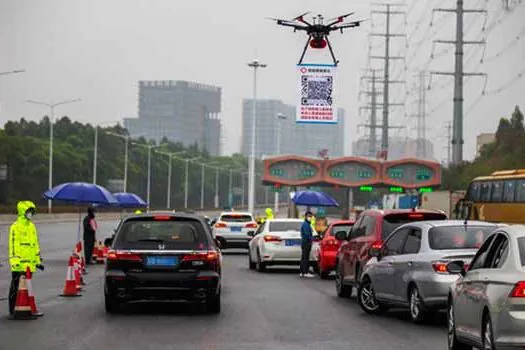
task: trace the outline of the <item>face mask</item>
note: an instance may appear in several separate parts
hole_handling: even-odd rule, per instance
[[[310,222],[311,222],[311,217],[306,218],[307,221]]]
[[[30,212],[29,212],[25,214],[25,217],[30,220],[32,219],[33,214]]]

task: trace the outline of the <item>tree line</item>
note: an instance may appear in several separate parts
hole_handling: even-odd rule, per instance
[[[195,162],[189,162],[188,201],[188,208],[200,208],[202,163],[211,166],[205,167],[204,194],[205,208],[213,208],[216,189],[217,171],[210,167],[219,168],[219,207],[228,206],[230,197],[230,169],[234,169],[231,181],[235,193],[232,204],[238,206],[242,204],[241,188],[247,196],[248,180],[245,174],[248,168],[248,162],[246,158],[238,154],[228,157],[213,157],[196,145],[186,147],[182,144],[164,139],[152,150],[151,175],[151,208],[166,208],[169,157],[162,153],[177,153],[176,157],[185,159],[198,158]],[[6,204],[12,204],[21,199],[27,199],[43,205],[46,201],[41,197],[48,187],[49,140],[50,122],[47,116],[37,122],[24,119],[7,122],[0,131],[0,166],[7,165],[7,179],[3,181],[0,170],[0,201]],[[53,184],[77,181],[92,183],[93,179],[93,169],[95,138],[95,126],[74,121],[66,116],[56,120],[54,124]],[[119,125],[98,128],[97,184],[107,186],[111,180],[124,180],[125,139],[111,134],[128,136],[127,130]],[[148,145],[155,142],[142,138],[130,139],[129,146],[127,191],[135,193],[146,200],[147,184]],[[185,171],[185,162],[172,158],[171,208],[184,208]],[[257,203],[264,203],[266,199],[266,189],[262,186],[260,177],[256,177]],[[256,166],[258,173],[262,174],[262,163],[258,162]]]

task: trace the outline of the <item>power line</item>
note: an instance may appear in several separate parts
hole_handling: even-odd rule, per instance
[[[512,41],[508,43],[505,47],[498,52],[496,54],[489,57],[481,60],[481,63],[488,63],[498,59],[503,56],[503,54],[507,52],[509,50],[514,47],[515,44],[523,38],[522,34],[525,34],[525,25]]]

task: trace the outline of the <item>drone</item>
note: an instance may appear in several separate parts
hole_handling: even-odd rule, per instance
[[[334,54],[331,43],[328,38],[329,34],[334,31],[340,31],[342,34],[344,29],[358,27],[365,20],[354,21],[342,24],[346,18],[354,14],[354,12],[342,15],[330,20],[326,25],[324,22],[324,17],[320,14],[313,18],[313,22],[308,22],[304,17],[310,12],[307,12],[291,20],[286,20],[274,18],[269,18],[275,21],[278,25],[292,27],[295,33],[297,31],[305,31],[308,36],[308,39],[305,46],[298,64],[302,64],[304,57],[309,46],[313,49],[323,49],[328,46],[335,66],[339,63]]]

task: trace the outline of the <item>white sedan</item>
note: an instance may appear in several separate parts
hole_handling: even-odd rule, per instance
[[[297,219],[273,219],[267,221],[259,227],[257,231],[250,233],[254,236],[249,243],[249,248],[248,257],[250,269],[255,269],[260,272],[264,272],[267,266],[282,265],[300,265],[301,253],[301,237],[300,230],[303,220]],[[310,265],[314,267],[318,264],[314,255],[317,250],[318,242],[316,234],[314,233],[315,238],[313,244],[310,256]]]

